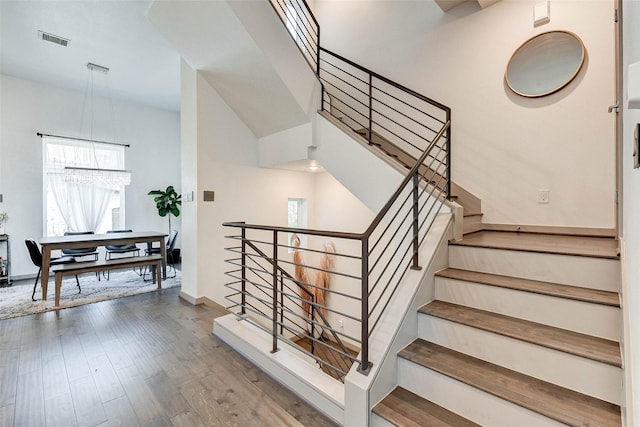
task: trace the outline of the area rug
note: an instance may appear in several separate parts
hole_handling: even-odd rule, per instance
[[[157,284],[153,284],[150,280],[145,282],[139,275],[132,270],[125,270],[121,271],[111,271],[109,281],[102,277],[99,282],[94,272],[79,276],[82,292],[79,294],[74,277],[63,280],[61,292],[60,303],[58,307],[54,307],[55,285],[52,277],[49,281],[47,301],[41,301],[41,289],[39,281],[36,296],[37,301],[31,301],[33,286],[22,285],[0,288],[0,320],[78,306],[111,299],[140,294],[157,290]],[[181,285],[181,272],[177,270],[175,278],[168,278],[162,281],[162,289],[173,288]]]

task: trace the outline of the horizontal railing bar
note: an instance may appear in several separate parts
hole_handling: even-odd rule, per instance
[[[390,130],[386,127],[380,123],[372,119],[372,123],[378,126],[391,134],[399,139],[403,142],[411,146],[419,151],[422,151],[421,148],[415,145],[403,137],[402,137],[398,135],[394,132]],[[424,139],[425,142],[430,143],[431,141]],[[392,145],[397,146],[397,143]]]
[[[372,117],[373,113],[388,120],[390,122],[394,124],[398,127],[412,134],[422,141],[431,142],[427,137],[421,135],[413,130],[402,124],[396,119],[390,117],[381,111],[375,108],[372,108]],[[435,134],[438,132],[431,129],[431,128],[425,125],[417,123]]]
[[[396,259],[396,255],[400,249],[402,244],[408,244],[407,252],[405,252],[405,255],[412,246],[414,244],[410,241],[405,241],[406,238],[412,230],[412,224],[406,224],[407,229],[401,239],[401,244],[397,244],[395,249],[393,253],[389,258],[391,260]],[[369,295],[377,288],[377,286],[389,267],[392,265],[388,262],[381,271],[378,275],[378,279],[374,283],[372,287],[370,288]],[[373,269],[374,268],[370,269],[370,274],[373,274]],[[400,231],[401,227],[398,227],[398,231]],[[404,255],[400,257],[401,260],[404,256]],[[389,240],[389,244],[393,243]]]
[[[305,234],[324,237],[329,237],[340,238],[348,240],[360,240],[362,236],[362,233],[340,232],[325,230],[308,229],[293,227],[269,226],[254,224],[247,224],[243,222],[224,222],[223,226],[238,228],[243,228],[252,230],[275,231],[289,233]]]
[[[354,80],[358,81],[365,85],[369,88],[369,81],[357,76],[333,63],[326,60],[320,57],[320,62],[330,66],[350,77]],[[331,72],[327,69],[322,67],[321,65],[320,69],[326,73],[332,75],[348,84],[353,87],[355,87],[353,84],[349,83],[343,78],[339,77]],[[366,96],[369,97],[368,93],[365,93]],[[322,78],[322,76],[319,77]]]
[[[331,104],[331,106],[332,110],[338,111],[338,112],[343,114],[346,117],[352,121],[356,122],[360,127],[365,128],[369,125],[363,124],[358,121],[358,119],[348,115],[348,113],[342,110],[333,104]],[[349,125],[339,118],[337,119],[339,120],[350,128],[355,131],[356,129]],[[347,104],[345,104],[341,102],[341,104],[345,105]]]
[[[309,16],[303,11],[299,1],[294,2],[290,2],[293,6],[297,16],[301,19],[298,20],[303,23],[304,23],[304,27],[308,32],[309,36],[315,36],[315,39],[317,39],[317,33],[315,33],[315,28],[311,24],[313,23],[309,20]],[[314,31],[314,34],[311,34],[310,29]],[[298,13],[298,12],[302,12],[303,13]],[[296,9],[296,5],[298,6]]]
[[[324,52],[339,59],[344,62],[390,85],[391,86],[408,93],[416,97],[445,111],[450,112],[450,108],[417,92],[406,87],[385,77],[339,55],[319,45],[319,51]]]
[[[447,119],[445,118],[444,120],[434,116],[427,112],[420,109],[404,100],[397,97],[393,95],[374,85],[373,88],[379,92],[384,94],[401,103],[402,103],[418,112],[423,115],[427,116],[441,124],[441,125],[445,123]],[[393,107],[389,107],[395,110],[398,110]],[[415,120],[408,116],[405,117]],[[378,102],[383,103],[380,99]],[[435,130],[432,132],[437,133]],[[371,96],[375,99],[377,98]]]
[[[272,284],[264,277],[260,274],[259,273],[269,274],[268,272],[259,270],[258,272],[251,267],[246,266],[246,268],[250,269],[254,274],[264,281],[265,285],[263,286],[270,288],[272,287]],[[283,286],[285,287],[292,292],[294,292],[293,288],[287,284],[288,285],[285,285],[283,280]],[[232,277],[237,279],[241,279],[242,278],[231,274],[226,274],[227,276]],[[290,301],[293,302],[295,301]]]
[[[300,264],[295,263],[295,262],[282,259],[279,259],[279,262],[295,266],[302,266],[315,271],[327,272],[333,274],[357,280],[361,280],[361,276],[355,276],[351,274],[343,273],[327,269],[324,269],[310,265]]]
[[[410,171],[403,180],[396,191],[387,202],[385,205],[374,219],[368,229],[364,234],[368,237],[382,220],[393,204],[395,200],[404,189],[409,182],[411,180],[421,164],[423,163],[429,152],[448,128],[451,122],[447,122],[429,146],[423,153]]]
[[[337,90],[342,93],[348,98],[352,99],[366,109],[368,109],[368,105],[363,102],[357,98],[346,92],[341,88],[340,88],[333,83],[323,78],[323,82],[330,86],[331,86]],[[331,95],[336,99],[340,101],[345,105],[348,106],[357,112],[357,110],[349,105],[348,103],[342,100],[342,98],[338,98],[335,94]],[[368,117],[366,115],[362,114],[360,114],[366,117]]]
[[[318,253],[322,254],[327,253],[326,251],[307,248],[302,246],[298,247],[291,245],[281,244],[276,245],[280,248],[284,248],[304,251],[307,252]],[[338,252],[329,252],[333,255],[340,257],[348,258],[353,259],[361,259],[361,257],[356,255],[352,255]],[[244,241],[248,242],[271,245],[273,243],[266,241],[246,238]],[[224,248],[227,250],[237,253],[241,253],[241,247]],[[229,238],[235,239],[242,240],[242,236],[226,236]],[[240,249],[240,251],[234,250],[236,249]]]
[[[327,306],[321,305],[314,301],[306,300],[298,295],[294,293],[291,294],[285,294],[291,298],[296,299],[300,301],[304,301],[317,310],[321,308],[326,310],[329,312],[334,313],[349,319],[359,322],[361,318],[355,317],[349,314],[342,312],[336,310]],[[327,292],[336,295],[348,296],[349,298],[359,300],[357,297],[351,296],[327,289]],[[328,323],[322,327],[332,328]],[[324,287],[320,289],[325,289]]]
[[[352,357],[351,355],[347,353],[343,353],[341,350],[331,346],[331,351],[344,356],[345,357],[350,359],[350,361]],[[299,331],[296,331],[286,325],[281,323],[282,322],[275,322],[279,325],[277,326],[282,326],[290,332],[291,332],[295,334]],[[326,347],[330,347],[330,346],[326,344],[321,341],[314,338],[309,335],[305,335],[305,339],[306,338],[310,339],[318,343],[325,345]],[[357,360],[358,359],[354,359],[353,361]]]
[[[308,326],[315,325],[318,329],[327,330],[336,334],[332,335],[339,335],[343,337],[354,341],[360,343],[360,340],[356,338],[345,333],[339,331],[329,326],[325,326],[317,321],[310,319],[294,312],[289,307],[283,306],[282,308],[297,316],[304,319]],[[359,320],[349,315],[345,314],[345,316],[354,320],[358,321]],[[341,315],[344,313],[337,312],[334,310],[328,310]],[[319,312],[315,314],[320,314]]]
[[[391,219],[385,222],[386,226],[378,237],[376,241],[371,247],[368,254],[370,256],[374,252],[378,245],[382,240],[391,227],[395,222],[398,216],[407,203],[412,194],[410,191],[407,191],[407,195],[403,201],[399,205]]]

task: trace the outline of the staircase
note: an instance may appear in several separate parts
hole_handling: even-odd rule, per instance
[[[590,426],[621,426],[622,368],[620,345],[620,306],[618,294],[618,258],[615,240],[611,238],[489,231],[479,231],[449,244],[449,267],[435,274],[435,299],[417,310],[418,337],[396,355],[398,386],[373,408],[372,425],[507,426],[540,426],[563,425]]]

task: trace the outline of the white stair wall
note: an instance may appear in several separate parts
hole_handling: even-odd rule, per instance
[[[465,246],[450,246],[449,251],[450,263],[449,267],[548,282],[618,292],[619,284],[619,261],[612,259],[574,256],[509,250],[493,249]]]
[[[379,212],[401,182],[404,177],[398,170],[356,141],[355,137],[350,135],[319,113],[316,119],[315,139],[313,144],[317,146],[316,153],[316,158],[320,164],[370,209],[374,212]]]

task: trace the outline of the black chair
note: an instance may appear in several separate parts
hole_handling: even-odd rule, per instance
[[[131,244],[115,245],[106,245],[105,260],[110,260],[114,254],[124,254],[131,253],[131,256],[139,256],[140,249],[138,248],[136,244],[132,243]],[[106,233],[117,233],[132,232],[131,228],[126,230],[110,230]],[[107,280],[109,279],[109,269],[105,273]]]
[[[166,276],[169,277],[176,277],[176,272],[174,255],[175,245],[177,240],[178,230],[173,230],[169,236],[167,240],[165,245],[166,251],[167,263],[172,267],[174,272],[173,276]],[[145,255],[160,254],[161,252],[160,247],[152,247],[151,243],[147,243],[147,247],[145,250]],[[143,275],[143,280],[147,280],[145,278],[147,270],[146,266]]]
[[[66,256],[71,256],[75,258],[80,257],[89,256],[93,256],[96,262],[98,258],[98,254],[97,247],[89,247],[85,248],[69,248],[61,250],[62,254]],[[91,235],[95,233],[92,231],[85,231],[81,232],[65,232],[64,234],[65,236],[80,235]]]
[[[93,256],[95,261],[97,261],[99,254],[96,247],[87,247],[85,248],[72,248],[62,249],[61,252],[63,256],[70,256],[74,257],[77,262],[77,258],[88,256]],[[64,233],[65,236],[82,235],[92,235],[95,233],[93,231],[73,232],[68,231]],[[100,280],[100,273],[96,273],[98,280]]]
[[[36,301],[35,296],[38,280],[39,280],[42,268],[42,254],[35,240],[31,239],[26,239],[25,243],[29,252],[30,257],[35,266],[39,268],[34,285],[33,289],[32,298],[33,301]],[[76,262],[75,258],[71,256],[63,256],[65,257],[53,258],[50,261],[50,265],[64,264],[68,263],[72,263]],[[78,288],[80,294],[81,289],[78,277],[77,275],[75,276]],[[48,275],[48,272],[44,273]]]

